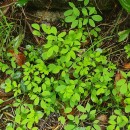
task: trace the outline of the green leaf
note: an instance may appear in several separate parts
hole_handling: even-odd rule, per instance
[[[127,91],[127,83],[126,83],[120,87],[120,92],[121,94],[125,94]]]
[[[78,26],[78,20],[74,20],[71,25],[71,28],[76,28],[74,27]]]
[[[51,33],[55,35],[57,34],[57,28],[53,26],[51,28]]]
[[[86,130],[92,130],[91,127],[92,126],[88,126],[87,125]]]
[[[79,19],[78,24],[79,22],[78,27],[78,28],[82,28],[82,19]]]
[[[82,8],[82,12],[84,16],[88,16],[88,12],[86,8]]]
[[[39,36],[40,38],[41,34],[39,31],[35,30],[32,32],[34,34],[32,35]]]
[[[130,105],[127,105],[125,108],[125,112],[128,113],[130,113]]]
[[[58,121],[62,122],[60,123],[64,125],[66,120],[65,117],[61,116],[58,118]]]
[[[15,117],[15,122],[19,124],[21,123],[21,115],[18,115],[18,113]]]
[[[60,85],[62,86],[57,86],[55,90],[58,92],[65,90],[66,86],[64,85]]]
[[[47,56],[48,58],[52,56],[53,54],[53,47],[51,47],[47,52]]]
[[[124,103],[126,103],[130,105],[130,98],[125,98]]]
[[[65,36],[66,34],[66,32],[62,32],[57,36],[61,38]]]
[[[98,125],[94,124],[93,126],[95,129],[96,130],[101,130],[101,127]]]
[[[96,95],[99,95],[105,93],[105,89],[103,88],[99,88],[96,93]]]
[[[85,108],[83,106],[79,105],[78,104],[77,108],[79,111],[84,113],[85,112],[86,112]]]
[[[93,15],[91,18],[95,21],[100,22],[98,21],[102,21],[102,17],[99,15]]]
[[[72,15],[73,11],[74,10],[68,10],[64,12],[64,16],[67,16]]]
[[[58,53],[59,49],[60,48],[56,45],[53,46],[53,51],[57,53]]]
[[[112,125],[116,125],[116,121],[112,120],[109,120],[108,123]]]
[[[119,32],[118,35],[119,35],[119,39],[118,42],[122,42],[123,41],[129,36],[130,30],[129,28],[128,30],[124,30]]]
[[[75,16],[79,16],[80,14],[80,10],[79,12],[78,8],[74,7],[73,10],[73,12]]]
[[[17,130],[23,130],[23,129],[19,127],[17,128],[15,129]]]
[[[121,86],[125,84],[126,83],[126,79],[119,79],[121,80],[117,81],[116,85],[119,86]]]
[[[38,128],[37,127],[33,127],[32,130],[38,130]]]
[[[15,130],[13,127],[12,123],[8,123],[6,127],[6,130]]]
[[[67,118],[70,120],[74,120],[74,116],[70,114],[66,116],[68,117]]]
[[[73,109],[69,107],[65,109],[64,112],[66,113],[70,113],[72,110]]]
[[[68,124],[63,128],[66,130],[73,130],[75,127],[76,126],[72,124]]]
[[[89,2],[89,0],[84,0],[84,5],[87,6]]]
[[[68,16],[65,18],[65,22],[69,23],[72,22],[76,19],[76,16]]]
[[[121,110],[119,109],[118,111],[117,109],[115,110],[114,111],[115,114],[120,116],[121,114]]]
[[[74,123],[78,125],[79,123],[79,116],[75,116],[74,122],[76,122]]]
[[[130,12],[130,1],[128,0],[119,0],[120,3],[124,9],[128,12]]]
[[[93,13],[96,11],[95,7],[90,7],[89,10],[89,15],[95,14]]]
[[[43,31],[47,34],[51,34],[51,27],[46,25],[47,24],[42,24],[41,26]]]
[[[23,74],[19,71],[17,71],[12,75],[12,79],[16,80],[19,79],[20,79],[20,78],[22,75]]]
[[[108,127],[107,125],[107,130],[115,130],[115,125],[109,125]]]
[[[13,46],[14,50],[17,50],[20,46],[22,43],[24,38],[24,34],[21,33],[11,41],[8,46]]]
[[[17,2],[17,6],[20,6],[21,7],[25,5],[29,0],[18,0]]]
[[[87,18],[83,20],[83,25],[87,25],[89,20],[88,18]]]
[[[69,6],[73,8],[75,7],[74,3],[70,2],[69,1]]]
[[[40,31],[40,27],[39,24],[35,23],[31,25],[33,26],[32,27],[37,30]]]
[[[76,55],[74,51],[70,51],[70,56],[74,59],[76,59]]]
[[[89,103],[87,103],[85,109],[88,113],[89,112],[91,108],[91,107]]]
[[[60,72],[59,71],[63,68],[60,66],[56,66],[52,71],[52,73],[56,74]]]
[[[87,118],[87,114],[83,114],[80,116],[80,120],[85,120]]]
[[[39,103],[39,97],[36,97],[34,101],[34,105],[38,105]]]
[[[1,98],[0,100],[0,104],[2,104],[4,102]]]
[[[91,19],[89,19],[89,25],[93,27],[95,27],[95,22]]]
[[[98,102],[98,99],[96,95],[96,90],[93,90],[91,96],[91,100],[96,103]]]

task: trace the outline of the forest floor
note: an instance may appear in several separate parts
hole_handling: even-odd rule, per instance
[[[111,37],[112,38],[101,41],[104,43],[99,47],[105,52],[103,53],[107,56],[107,60],[112,62],[113,63],[117,66],[113,79],[115,81],[121,77],[120,73],[119,75],[119,70],[124,71],[126,72],[130,70],[130,59],[126,57],[128,56],[124,50],[125,45],[130,44],[129,38],[128,38],[121,42],[118,42],[118,33],[123,30],[130,28],[130,15],[126,13],[126,12],[116,5],[110,10],[101,10],[100,15],[103,17],[103,21],[99,23],[98,27],[102,28],[100,34],[102,38],[103,38],[111,36]],[[6,8],[7,3],[3,5],[6,6],[2,10],[0,6],[0,30],[2,29],[6,30],[4,32],[0,32],[0,38],[4,40],[2,37],[7,38],[7,42],[11,40],[13,36],[14,37],[17,36],[22,33],[24,33],[25,37],[23,39],[21,35],[21,38],[23,41],[19,48],[21,52],[21,54],[17,55],[17,62],[20,66],[24,64],[25,62],[25,57],[22,53],[24,49],[26,44],[33,43],[35,47],[39,46],[44,43],[44,39],[43,38],[39,38],[35,36],[32,34],[33,30],[31,26],[32,23],[37,23],[41,24],[43,22],[55,26],[59,29],[63,30],[62,26],[62,22],[59,20],[52,22],[41,21],[41,19],[36,17],[37,16],[32,17],[31,11],[23,7],[21,8],[17,8],[13,5],[7,6]],[[5,93],[3,89],[1,87],[0,89],[0,98],[5,102],[0,105],[0,130],[4,130],[9,122],[13,122],[13,121],[15,114],[15,110],[16,108],[12,106],[12,105],[16,98],[14,97],[13,92]],[[58,119],[59,115],[56,113],[52,113],[45,119],[41,119],[37,125],[40,130],[56,130],[60,129]],[[13,44],[8,44],[4,43],[4,45],[0,45],[0,48],[4,47],[6,49],[0,49],[0,58],[1,62],[2,60],[7,54],[6,50],[8,50],[12,53],[13,53],[10,49],[12,45]],[[2,72],[0,72],[0,83],[2,84],[9,76]],[[91,46],[91,42],[84,43],[84,44],[82,49],[86,48],[86,46]],[[28,96],[27,98],[26,95],[19,95],[20,99],[23,99],[28,100]],[[108,120],[107,116],[105,115],[103,120]],[[98,115],[97,119],[98,118],[103,115]],[[8,63],[7,59],[5,63]],[[6,18],[3,18],[3,14],[4,16]],[[8,37],[6,34],[8,34],[9,33]],[[3,41],[1,40],[0,40],[1,43]],[[2,2],[1,5],[3,4]],[[47,11],[49,10],[44,10]],[[10,31],[11,28],[11,33]],[[102,130],[104,129],[103,127]]]

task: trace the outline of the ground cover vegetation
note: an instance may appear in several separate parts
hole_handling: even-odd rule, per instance
[[[14,25],[14,23],[9,23],[5,16],[2,14],[0,25],[0,44],[0,72],[4,79],[1,83],[1,88],[7,93],[12,93],[12,97],[13,101],[9,107],[13,108],[13,116],[7,122],[5,130],[39,130],[38,124],[41,119],[45,119],[53,113],[58,113],[58,123],[56,127],[49,129],[57,130],[55,129],[74,130],[130,130],[130,120],[129,116],[130,110],[130,72],[127,70],[130,69],[130,63],[125,64],[125,70],[119,69],[115,63],[109,59],[105,49],[101,48],[104,40],[110,40],[113,36],[102,37],[100,34],[101,30],[97,23],[101,23],[103,19],[95,7],[90,4],[89,0],[78,0],[78,7],[72,2],[68,2],[70,8],[64,12],[64,21],[61,26],[69,28],[59,30],[58,28],[52,25],[33,23],[31,25],[32,29],[32,34],[39,39],[43,39],[44,43],[37,46],[33,44],[26,43],[21,53],[20,49],[24,39],[24,35],[21,30],[19,35],[14,38],[12,34]],[[118,33],[119,36],[118,43],[128,40],[130,30],[126,29]],[[122,48],[128,60],[130,57],[130,45],[128,41]],[[24,6],[24,1],[19,1],[18,6]],[[3,104],[8,100],[0,99],[0,104]],[[122,5],[128,11],[127,6],[120,0]],[[7,108],[5,106],[1,111]]]

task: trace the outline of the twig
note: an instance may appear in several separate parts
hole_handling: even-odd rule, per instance
[[[22,7],[22,12],[25,18],[25,20],[31,32],[33,32],[33,30],[28,21],[27,20],[26,14],[25,13]],[[37,37],[33,35],[37,44],[39,44],[39,41]]]
[[[8,7],[16,3],[17,2],[14,2],[10,3],[6,5],[0,7],[0,9]]]

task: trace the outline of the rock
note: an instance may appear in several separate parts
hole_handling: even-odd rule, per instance
[[[44,22],[44,21],[49,22],[55,22],[60,19],[63,19],[64,17],[64,15],[62,11],[52,11],[40,10],[36,10],[38,11],[34,11],[33,14],[34,16],[40,18],[40,20]]]
[[[69,6],[68,7],[68,2],[75,2],[73,3],[78,4],[78,2],[74,0],[33,0],[29,2],[29,6],[32,7],[34,7],[38,9],[54,9],[52,10],[56,9],[63,10],[68,8]],[[101,10],[105,10],[112,9],[118,1],[110,0],[90,0],[90,4],[91,3],[95,6]]]

